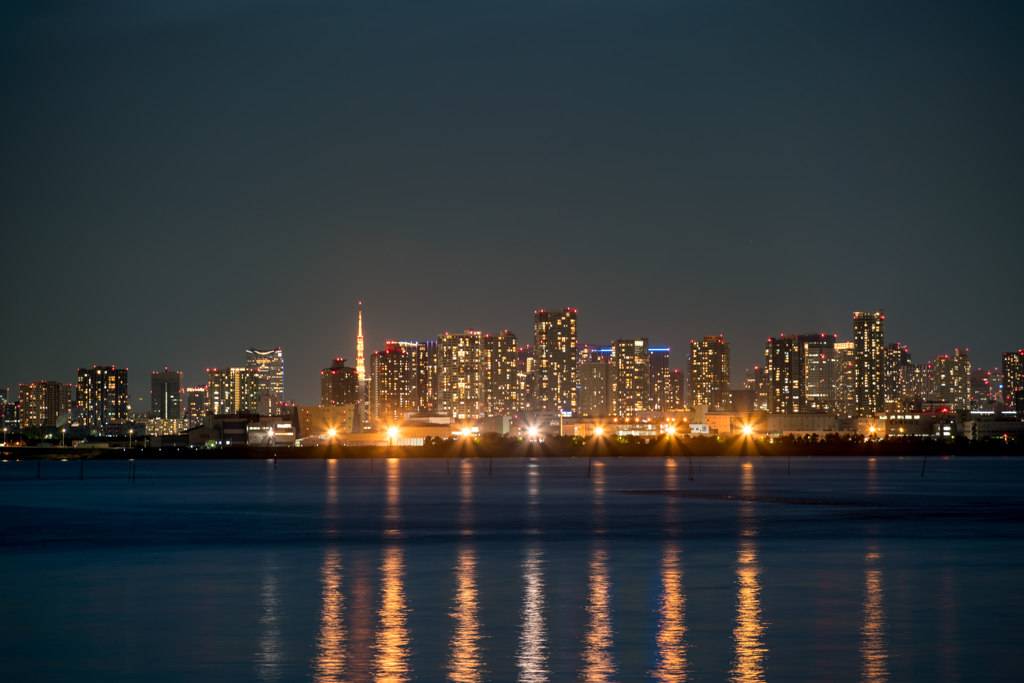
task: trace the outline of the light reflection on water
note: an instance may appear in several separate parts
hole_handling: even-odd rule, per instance
[[[380,620],[375,643],[375,655],[373,664],[374,680],[384,683],[397,683],[410,680],[410,670],[408,662],[410,655],[409,647],[410,641],[407,624],[408,614],[404,585],[404,559],[402,547],[395,545],[390,545],[384,549],[384,558],[380,569],[382,589],[381,594]]]
[[[451,615],[455,621],[454,633],[451,640],[448,666],[449,672],[449,679],[458,683],[475,683],[482,680],[484,672],[480,642],[481,636],[480,631],[478,593],[476,576],[477,558],[475,551],[466,545],[459,550],[456,572],[455,608]]]
[[[754,502],[744,501],[739,508],[740,522],[739,533],[741,538],[736,567],[738,591],[737,600],[737,612],[733,634],[735,643],[735,657],[729,680],[744,683],[757,683],[765,680],[765,667],[764,662],[767,652],[763,639],[765,628],[761,611],[760,594],[761,589],[760,576],[761,571],[758,562],[758,549],[755,539],[758,534],[756,508]],[[741,470],[741,492],[750,495],[756,493],[754,468],[751,462],[745,462]]]
[[[543,611],[545,606],[543,564],[543,552],[538,543],[534,542],[527,548],[526,557],[523,563],[523,592],[522,621],[516,662],[519,670],[519,680],[523,683],[541,683],[548,680],[546,634]]]
[[[603,544],[599,542],[593,548],[589,565],[589,586],[587,611],[588,619],[584,640],[582,680],[591,683],[598,683],[615,680],[617,667],[614,656],[614,648],[611,599],[612,599],[612,587],[608,567],[608,556]]]
[[[283,655],[281,641],[280,608],[280,598],[278,592],[278,569],[272,559],[265,568],[260,597],[262,612],[259,620],[260,628],[259,649],[256,655],[256,670],[258,681],[279,681]]]
[[[658,667],[650,674],[657,681],[680,683],[687,680],[689,668],[687,658],[685,611],[686,598],[683,583],[683,571],[681,553],[678,542],[672,541],[666,544],[662,560],[661,575],[662,580],[658,630],[656,638]]]
[[[344,595],[342,591],[342,573],[341,552],[336,548],[329,548],[325,554],[324,561],[321,571],[322,595],[322,603],[320,619],[320,627],[316,643],[316,653],[314,663],[314,680],[320,683],[324,683],[344,680],[346,657],[346,636],[344,620]]]
[[[868,683],[884,683],[889,679],[887,663],[888,656],[886,644],[885,617],[883,604],[884,596],[881,569],[877,566],[881,556],[877,551],[877,544],[871,543],[865,558],[863,616],[861,631],[861,652],[863,680]]]

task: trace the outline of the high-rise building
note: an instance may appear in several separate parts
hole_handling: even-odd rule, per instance
[[[208,410],[215,416],[249,414],[253,415],[258,414],[260,403],[256,371],[247,367],[231,367],[224,369],[208,369]]]
[[[688,362],[687,402],[688,406],[708,405],[712,411],[728,411],[731,404],[731,393],[730,380],[731,370],[730,343],[724,340],[722,335],[704,336],[702,341],[691,340]]]
[[[671,405],[670,410],[678,410],[683,408],[685,403],[685,373],[679,369],[671,370],[670,377]]]
[[[165,367],[165,372],[152,372],[151,377],[151,411],[157,419],[173,419],[177,420],[183,418],[182,413],[184,393],[181,372],[170,371]]]
[[[440,411],[457,419],[478,419],[485,414],[485,399],[483,375],[483,354],[481,333],[473,330],[466,330],[461,334],[446,333],[438,338],[438,372]]]
[[[437,362],[437,341],[420,342],[416,341],[400,341],[398,342],[387,342],[401,348],[409,354],[412,368],[411,383],[412,399],[415,411],[427,413],[436,412],[438,408],[438,401],[437,396],[438,388],[437,379],[438,375]]]
[[[620,339],[612,343],[612,363],[614,367],[613,390],[613,411],[616,416],[622,418],[633,418],[638,413],[649,409],[650,404],[651,366],[648,338]]]
[[[518,351],[516,334],[506,330],[498,335],[483,335],[482,340],[484,394],[485,398],[485,414],[489,417],[513,416],[518,410],[519,403],[518,364]]]
[[[126,368],[118,369],[112,366],[92,367],[94,368],[79,368],[78,375],[76,404],[79,412],[79,420],[83,426],[96,428],[127,423],[129,410],[128,379]]]
[[[55,427],[59,418],[71,411],[71,385],[53,381],[40,381],[19,385],[19,410],[20,424],[21,428],[42,427]]]
[[[754,368],[746,371],[743,386],[744,390],[754,391],[754,410],[768,411],[768,400],[769,386],[764,366],[754,366]]]
[[[936,356],[931,362],[931,391],[928,403],[934,407],[946,407],[952,410],[968,410],[970,403],[970,373],[971,369],[969,357],[967,350],[956,349],[953,356],[945,355]]]
[[[666,347],[649,349],[650,369],[649,406],[649,410],[659,411],[672,410],[674,403],[672,397],[671,384],[670,349]]]
[[[885,368],[884,310],[876,309],[874,313],[854,312],[854,371],[856,412],[858,416],[871,416],[884,410],[885,396],[884,378]]]
[[[578,364],[597,362],[603,360],[610,361],[612,356],[612,346],[581,344],[578,349]]]
[[[906,346],[898,343],[890,343],[885,348],[884,380],[885,402],[887,410],[895,409],[899,410],[904,402],[904,393],[902,385],[903,379],[906,375],[905,368],[911,364],[911,355]]]
[[[833,411],[838,417],[850,418],[856,415],[855,349],[854,341],[848,342],[836,342],[834,346],[836,355],[835,388],[834,394],[835,400]]]
[[[803,375],[803,345],[796,336],[784,334],[777,338],[768,338],[765,350],[765,367],[768,384],[768,412],[775,414],[805,413],[806,409],[806,399]]]
[[[577,310],[567,308],[560,311],[535,310],[534,321],[534,373],[533,410],[544,411],[576,412],[577,408],[576,394],[577,384]]]
[[[355,368],[345,366],[345,358],[334,358],[330,367],[321,371],[321,406],[357,405],[358,400],[358,379]]]
[[[246,350],[246,367],[254,370],[257,382],[257,389],[259,397],[259,406],[258,411],[261,415],[272,416],[280,415],[283,398],[283,355],[281,347],[269,350],[258,350],[252,347]]]
[[[370,364],[371,382],[370,409],[371,419],[378,424],[392,424],[400,421],[404,413],[416,411],[413,398],[413,377],[412,354],[395,342],[387,342],[385,351],[376,351],[371,355]]]
[[[185,403],[186,417],[189,428],[200,426],[204,424],[204,420],[209,410],[208,405],[208,386],[201,386],[199,387],[190,387],[185,389]]]
[[[587,417],[606,417],[613,414],[613,402],[615,375],[614,366],[609,358],[598,356],[596,359],[582,363],[578,366],[578,376],[580,384],[577,397],[580,415]]]
[[[820,334],[804,334],[797,337],[801,346],[803,387],[805,398],[805,412],[827,412],[832,410],[835,398],[836,354],[835,349],[836,335]]]
[[[518,349],[517,370],[517,379],[519,386],[519,401],[518,410],[525,411],[532,410],[534,381],[533,369],[534,359],[531,346],[528,344]]]
[[[1007,410],[1013,409],[1015,393],[1024,389],[1024,349],[1016,352],[1003,352],[1002,357],[1002,376],[1003,396],[1002,400]],[[1019,414],[1018,418],[1024,417]]]

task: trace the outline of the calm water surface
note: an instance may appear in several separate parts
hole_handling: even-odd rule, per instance
[[[77,462],[43,462],[8,462],[0,465],[0,679],[90,681],[412,681],[923,681],[1020,680],[1024,616],[1024,459],[930,459],[921,478],[922,459],[797,458],[789,475],[785,459],[727,458],[694,462],[683,459],[606,459],[595,461],[588,479],[586,459],[525,459],[482,460],[415,460],[365,461],[192,461],[142,461],[131,485],[125,461],[87,461],[82,482]]]

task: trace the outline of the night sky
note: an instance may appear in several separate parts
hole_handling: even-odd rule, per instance
[[[782,333],[827,332],[851,339],[853,310],[886,309],[886,340],[908,343],[915,363],[968,346],[974,366],[995,367],[1002,351],[1024,346],[1020,296],[1024,242],[1024,2],[785,1],[576,2],[322,2],[218,0],[151,2],[9,0],[0,7],[0,228],[4,282],[0,347],[0,388],[43,378],[73,382],[77,366],[128,366],[132,395],[148,397],[151,370],[182,369],[188,385],[204,384],[206,367],[242,364],[247,346],[285,348],[285,399],[308,405],[319,401],[319,371],[336,355],[354,360],[357,301],[362,300],[368,352],[389,339],[430,339],[447,330],[511,330],[532,341],[532,312],[540,308],[577,307],[581,343],[642,335],[673,349],[673,366],[684,367],[688,340],[719,332],[732,342],[734,387],[742,382],[744,368],[763,362],[764,339]]]

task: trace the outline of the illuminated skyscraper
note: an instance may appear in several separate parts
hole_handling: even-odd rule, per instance
[[[836,357],[835,386],[835,402],[832,411],[839,417],[848,418],[856,416],[855,347],[854,342],[836,342],[834,346]]]
[[[673,405],[671,386],[670,349],[666,348],[649,348],[650,366],[650,381],[648,410],[658,411],[671,410]]]
[[[936,356],[931,363],[931,389],[928,403],[933,407],[946,407],[952,410],[969,410],[970,398],[970,373],[971,369],[969,357],[967,350],[956,349],[953,356],[945,355]]]
[[[334,358],[330,367],[321,371],[321,400],[320,405],[323,407],[349,405],[356,405],[358,401],[358,380],[355,369],[345,366],[345,358]]]
[[[166,367],[164,372],[153,372],[151,376],[151,412],[159,419],[179,419],[183,417],[182,413],[184,394],[181,372],[168,371]]]
[[[498,335],[483,335],[482,342],[485,406],[485,415],[490,417],[513,416],[518,410],[519,402],[518,367],[518,351],[516,334],[506,330]]]
[[[185,390],[186,417],[190,428],[203,425],[205,417],[208,411],[208,387],[203,386],[201,387],[190,387]]]
[[[708,405],[713,411],[728,411],[731,404],[730,376],[731,372],[730,343],[725,341],[722,335],[704,336],[703,341],[691,341],[688,368],[687,404],[692,407],[699,405]]]
[[[560,311],[536,310],[534,318],[534,376],[533,409],[540,411],[576,412],[577,366],[577,310],[567,308]]]
[[[392,424],[400,421],[404,413],[416,411],[412,393],[413,376],[412,355],[395,342],[387,342],[385,351],[375,351],[371,357],[371,367],[370,410],[372,420],[380,424]]]
[[[71,411],[71,385],[53,381],[41,381],[19,385],[19,401],[20,423],[21,428],[42,427],[55,427],[59,418]]]
[[[902,386],[903,379],[906,375],[906,367],[911,364],[911,355],[906,346],[894,342],[885,347],[884,384],[886,410],[899,410],[904,401],[904,392]]]
[[[884,378],[885,368],[884,309],[876,309],[874,313],[854,312],[854,379],[856,412],[858,416],[871,416],[884,410],[885,396]]]
[[[678,410],[683,408],[685,403],[685,373],[679,369],[671,370],[670,376],[671,398],[672,402],[669,409],[674,410]]]
[[[534,377],[533,373],[534,359],[531,346],[528,344],[518,349],[517,370],[517,378],[519,385],[519,402],[518,409],[522,411],[527,411],[532,410],[533,400]]]
[[[794,335],[782,335],[777,338],[768,338],[765,350],[765,367],[768,384],[768,413],[783,414],[803,413],[806,409],[806,398],[803,377],[803,346]]]
[[[647,337],[637,339],[620,339],[612,343],[612,363],[614,367],[613,390],[613,411],[616,416],[622,418],[633,418],[639,412],[649,409],[650,403],[650,355]]]
[[[461,334],[446,334],[439,336],[438,347],[438,360],[440,411],[457,419],[477,419],[484,416],[485,404],[482,333],[472,330],[467,330]]]
[[[258,350],[254,348],[246,349],[246,367],[255,371],[259,401],[258,412],[263,415],[272,416],[280,415],[280,407],[283,400],[283,354],[280,346],[271,350]]]
[[[595,359],[582,363],[578,367],[578,374],[580,385],[577,396],[580,415],[588,417],[606,417],[613,414],[613,402],[615,375],[614,368],[610,359],[596,355]]]
[[[403,349],[410,355],[412,371],[411,382],[412,399],[414,407],[413,411],[428,413],[438,411],[438,378],[437,341],[431,341],[421,342],[415,341],[409,342],[388,342],[398,346]]]
[[[835,397],[836,357],[835,347],[836,335],[819,334],[798,335],[797,339],[801,346],[802,375],[805,404],[805,412],[828,412],[834,409]]]
[[[97,367],[91,368],[79,368],[78,373],[77,396],[76,401],[79,412],[79,420],[84,426],[97,428],[112,425],[124,424],[128,422],[129,403],[127,369],[117,369],[113,366]]]
[[[1012,410],[1015,404],[1014,399],[1016,392],[1024,391],[1024,349],[1016,352],[1003,352],[1002,357],[1002,378],[1003,396],[1002,400],[1007,410]],[[1024,415],[1018,415],[1018,418],[1024,418]]]
[[[207,402],[209,411],[215,416],[247,414],[256,415],[259,409],[259,398],[258,384],[255,370],[245,367],[232,367],[225,369],[208,369],[208,393]]]

